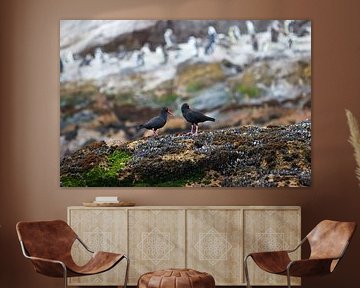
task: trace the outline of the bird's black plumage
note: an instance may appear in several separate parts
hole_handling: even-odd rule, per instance
[[[190,109],[189,105],[186,103],[184,103],[181,107],[181,109],[183,116],[189,123],[197,125],[199,123],[207,121],[215,121],[215,119],[207,116],[198,111]]]
[[[153,130],[154,134],[156,134],[156,130],[161,128],[166,124],[167,120],[167,116],[168,114],[173,115],[167,107],[163,107],[160,112],[160,115],[157,116],[150,119],[150,120],[143,124],[138,127],[141,128],[145,128],[149,130]]]
[[[215,122],[215,119],[211,117],[207,116],[200,112],[195,110],[190,109],[189,105],[186,103],[184,103],[181,107],[181,109],[183,116],[188,122],[192,124],[192,127],[191,132],[193,132],[193,127],[195,124],[196,128],[195,134],[197,133],[198,129],[198,123],[199,123],[207,121],[211,121]]]

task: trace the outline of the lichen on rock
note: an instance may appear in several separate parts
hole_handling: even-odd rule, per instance
[[[89,145],[71,154],[65,156],[61,162],[61,185],[66,187],[75,186],[166,186],[173,187],[177,186],[196,187],[302,187],[311,185],[311,121],[303,121],[293,125],[261,127],[253,126],[245,126],[238,128],[202,132],[197,135],[185,134],[170,134],[156,137],[146,138],[120,144],[107,144],[103,142],[97,142]]]

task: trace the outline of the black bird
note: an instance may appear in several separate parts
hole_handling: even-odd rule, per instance
[[[196,134],[198,133],[198,123],[204,122],[207,121],[211,121],[215,122],[215,119],[207,116],[198,111],[190,109],[189,105],[186,103],[185,103],[181,106],[181,110],[184,118],[190,123],[191,123],[191,133]],[[195,132],[194,129],[194,125],[195,127]]]
[[[167,115],[169,114],[173,116],[174,116],[172,112],[166,107],[163,107],[160,112],[160,115],[153,118],[148,121],[144,124],[142,124],[138,127],[141,128],[145,128],[153,131],[154,135],[158,135],[156,131],[156,130],[161,128],[166,124],[167,120]]]

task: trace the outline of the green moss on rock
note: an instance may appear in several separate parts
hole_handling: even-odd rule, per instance
[[[199,91],[205,87],[203,83],[197,82],[190,82],[186,87],[186,92],[193,93],[194,93]]]
[[[86,183],[84,179],[83,180],[81,176],[78,177],[74,176],[62,176],[61,179],[61,186],[64,187],[85,187],[86,185]]]
[[[191,64],[187,63],[178,67],[177,75],[174,84],[175,89],[179,94],[184,93],[194,93],[200,90],[210,86],[218,82],[222,81],[226,78],[222,67],[221,63],[207,63],[199,62]]]
[[[249,86],[241,84],[238,84],[236,87],[236,91],[241,94],[244,95],[245,95],[250,98],[255,98],[259,96],[260,96],[260,89],[258,87],[254,86]]]
[[[118,175],[120,171],[124,168],[131,156],[125,152],[116,150],[111,154],[107,157],[108,162],[107,163],[107,167],[98,166],[85,173],[83,176],[86,182],[86,186],[95,187],[111,187],[118,186]]]
[[[61,183],[63,187],[112,187],[119,186],[118,175],[120,171],[124,168],[132,155],[124,151],[116,150],[112,152],[105,158],[106,160],[101,162],[97,165],[90,169],[81,173],[71,175],[65,175],[61,177]]]

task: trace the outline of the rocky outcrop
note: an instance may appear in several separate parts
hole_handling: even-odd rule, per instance
[[[75,152],[67,155],[61,160],[61,186],[65,187],[78,186],[173,186],[199,187],[298,187],[311,185],[311,121],[304,121],[293,125],[260,127],[252,126],[212,131],[205,131],[196,136],[188,134],[170,134],[157,137],[143,138],[135,141],[123,143],[109,142],[97,142],[90,144]]]
[[[246,25],[244,20],[189,20],[185,21],[173,20],[90,20],[72,20],[61,21],[60,30],[61,37],[60,48],[63,52],[68,51],[83,56],[89,53],[93,54],[96,48],[101,48],[107,52],[113,52],[118,50],[119,46],[127,50],[132,50],[141,48],[145,43],[149,43],[152,50],[157,46],[164,44],[164,39],[163,34],[168,27],[171,27],[177,37],[177,41],[186,42],[189,36],[205,37],[207,32],[207,27],[211,25],[215,27],[218,32],[226,33],[231,25],[238,25],[243,32],[246,32]],[[258,31],[265,31],[271,21],[267,20],[255,20],[254,25]],[[82,34],[82,37],[77,36]]]
[[[129,141],[143,136],[144,131],[136,131],[136,127],[159,113],[160,107],[166,106],[175,112],[176,118],[171,117],[168,124],[162,129],[167,132],[179,132],[188,130],[181,114],[180,108],[182,103],[187,102],[193,107],[217,119],[211,126],[215,130],[251,124],[262,125],[269,125],[292,124],[311,117],[311,73],[310,58],[303,57],[299,59],[266,60],[256,62],[244,68],[243,72],[232,75],[228,75],[224,66],[221,62],[209,63],[190,61],[179,65],[175,78],[165,81],[151,90],[143,91],[141,83],[145,81],[140,73],[131,74],[118,81],[113,81],[118,85],[116,91],[100,91],[96,83],[91,81],[82,83],[70,82],[61,84],[61,119],[62,155],[67,151],[73,152],[89,141],[107,138],[115,138]],[[205,130],[208,124],[204,124]]]
[[[94,53],[94,51],[97,47],[110,48],[109,46],[113,46],[114,51],[119,47],[111,43],[117,42],[118,46],[121,42],[125,46],[128,36],[150,29],[159,21],[153,20],[137,20],[139,21],[119,20],[115,21],[111,20],[72,20],[74,21],[65,20],[60,22],[60,48],[63,52],[67,51],[84,56],[88,53]],[[143,43],[131,43],[133,47],[139,46]]]
[[[186,42],[189,36],[204,37],[207,35],[207,30],[208,26],[214,26],[218,32],[226,34],[230,26],[237,25],[240,29],[242,33],[247,33],[246,20],[147,20],[70,20],[61,21],[60,28],[60,48],[63,52],[70,51],[78,55],[83,56],[89,53],[94,54],[95,49],[100,47],[107,52],[112,52],[116,51],[121,47],[127,50],[132,50],[141,48],[145,43],[149,43],[152,50],[157,46],[164,44],[163,34],[168,27],[172,28],[179,42]],[[265,32],[272,20],[253,20],[254,25],[257,32]],[[307,20],[303,21],[296,21],[293,28],[295,33],[303,31],[306,26],[310,25],[310,21]],[[82,34],[82,37],[77,36]]]
[[[175,117],[171,117],[160,133],[182,133],[189,130],[180,110],[181,105],[186,102],[194,109],[198,110],[216,119],[216,123],[204,123],[201,127],[202,131],[210,128],[214,130],[226,129],[247,125],[256,125],[261,126],[294,124],[311,117],[311,26],[307,35],[299,37],[292,33],[292,48],[289,47],[289,35],[282,35],[278,43],[270,43],[268,29],[271,21],[254,21],[259,42],[259,50],[254,51],[244,21],[201,20],[171,21],[158,20],[120,21],[101,20],[85,21],[61,22],[61,55],[63,62],[63,70],[60,76],[60,96],[61,114],[60,125],[61,159],[65,154],[74,152],[89,143],[110,139],[117,139],[123,141],[132,141],[148,135],[146,130],[136,128],[158,114],[160,109],[165,106],[174,112]],[[208,25],[214,26],[219,33],[218,42],[212,54],[205,54]],[[174,46],[153,51],[152,46],[158,46],[164,39],[163,32],[169,28],[173,29],[176,40]],[[227,33],[229,26],[237,24],[242,32],[239,40],[234,42]],[[198,37],[199,44],[196,52],[194,41],[188,41],[190,34]],[[307,21],[296,21],[300,28],[311,24]],[[143,57],[143,63],[138,62],[139,56]]]
[[[275,101],[282,105],[282,101],[287,101],[289,102],[301,97],[310,101],[311,93],[311,60],[310,56],[297,57],[277,59],[265,59],[262,61],[258,61],[249,66],[240,74],[228,79],[228,85],[233,93],[236,102],[244,104],[260,104],[267,101]],[[293,103],[293,106],[297,106],[297,103]]]

